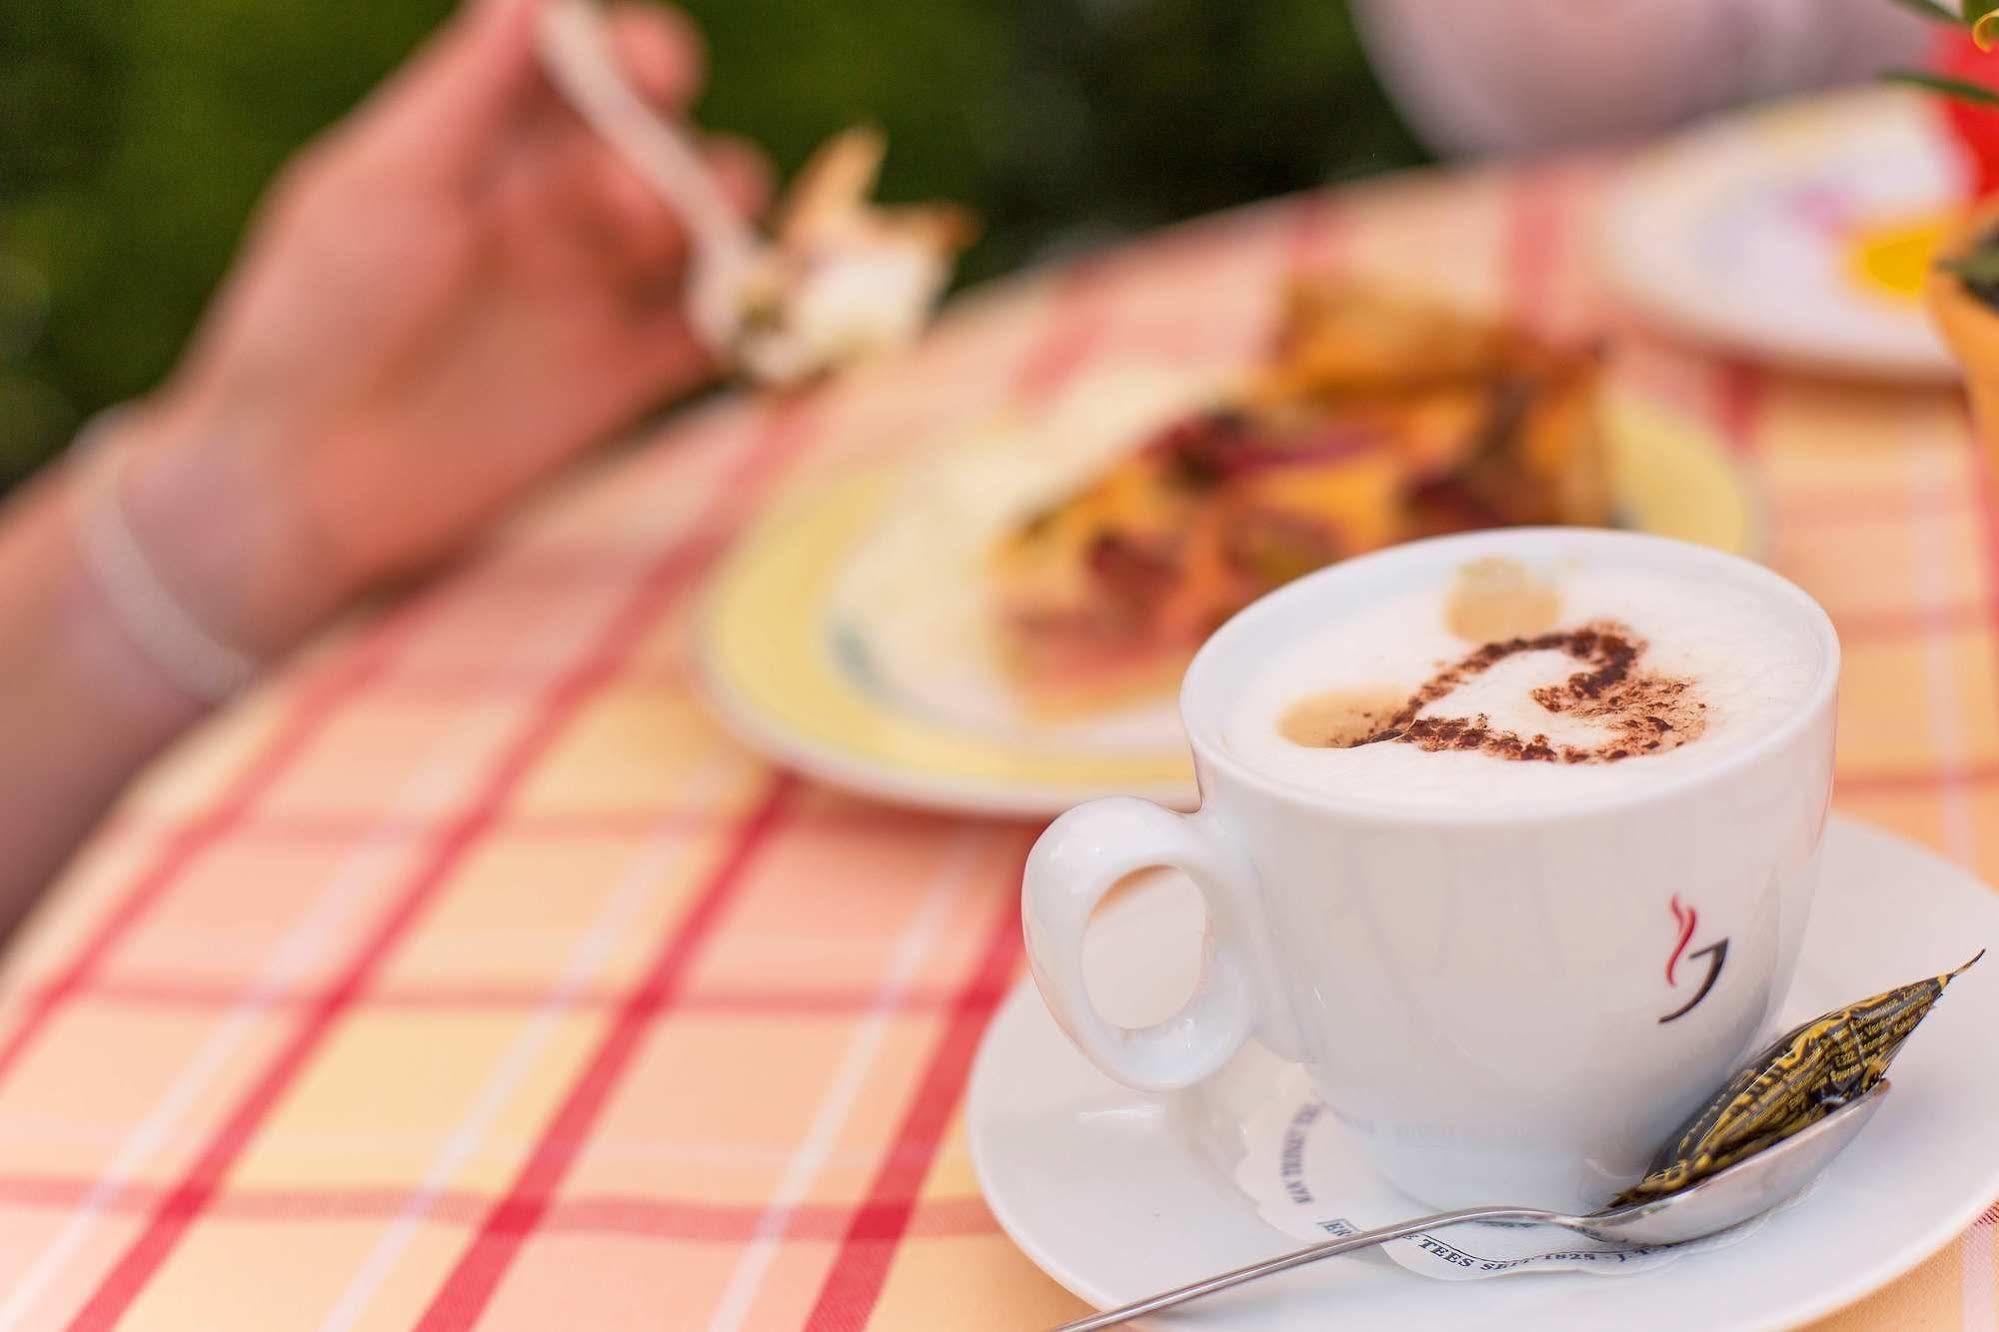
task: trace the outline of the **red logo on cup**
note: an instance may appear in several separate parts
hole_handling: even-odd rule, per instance
[[[1688,954],[1687,950],[1698,924],[1698,912],[1691,906],[1683,906],[1675,894],[1669,905],[1676,923],[1676,940],[1665,966],[1665,977],[1669,986],[1677,988],[1677,968],[1682,959],[1690,961],[1705,957],[1710,959],[1706,973],[1697,990],[1685,1004],[1657,1020],[1662,1024],[1678,1019],[1693,1009],[1708,995],[1719,977],[1727,956],[1728,940],[1724,939]]]

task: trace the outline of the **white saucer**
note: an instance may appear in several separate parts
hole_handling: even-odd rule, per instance
[[[1870,1126],[1808,1196],[1740,1245],[1697,1254],[1641,1276],[1526,1275],[1454,1284],[1411,1275],[1381,1258],[1338,1258],[1226,1293],[1150,1325],[1247,1332],[1336,1327],[1539,1329],[1562,1327],[1749,1329],[1787,1327],[1830,1312],[1884,1285],[1960,1234],[1999,1192],[1999,1062],[1984,1056],[1999,1021],[1999,974],[1975,969],[1953,987],[1894,1064],[1894,1092]],[[987,1201],[1007,1234],[1050,1276],[1096,1307],[1107,1307],[1294,1247],[1297,1242],[1264,1223],[1231,1182],[1234,1113],[1254,1100],[1275,1066],[1270,1056],[1251,1050],[1205,1090],[1163,1097],[1130,1091],[1105,1079],[1068,1044],[1025,979],[1010,996],[984,1039],[967,1103],[971,1151]],[[1786,1015],[1800,1018],[1949,967],[1999,938],[1999,895],[1961,870],[1893,836],[1837,818],[1827,830],[1826,871]],[[1090,935],[1092,988],[1107,1015],[1128,1022],[1160,1017],[1193,983],[1201,912],[1188,890],[1150,888],[1105,916]]]

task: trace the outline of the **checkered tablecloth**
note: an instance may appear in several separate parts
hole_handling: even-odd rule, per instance
[[[183,746],[144,782],[80,858],[12,954],[0,993],[0,1327],[287,1328],[1023,1328],[1074,1315],[1080,1307],[1015,1251],[979,1200],[963,1142],[961,1099],[980,1032],[1021,967],[1015,890],[1032,826],[956,820],[870,805],[777,771],[717,730],[690,687],[686,633],[704,574],[739,523],[777,491],[922,443],[1057,388],[1083,364],[1131,353],[1219,365],[1253,346],[1285,269],[1323,262],[1421,278],[1553,329],[1612,334],[1627,383],[1717,425],[1765,493],[1772,560],[1827,603],[1847,643],[1838,797],[1841,807],[1999,876],[1999,527],[1991,482],[1956,396],[1778,377],[1640,328],[1594,290],[1587,261],[1592,213],[1611,164],[1567,162],[1510,172],[1403,177],[1232,215],[973,299],[915,356],[790,403],[714,403],[678,415],[542,502],[456,571],[353,622]],[[1997,1329],[1992,1214],[1962,1238],[1830,1327]]]

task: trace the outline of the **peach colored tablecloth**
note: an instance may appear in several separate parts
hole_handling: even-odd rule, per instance
[[[690,691],[685,634],[703,575],[732,530],[772,493],[1047,393],[1094,359],[1133,353],[1218,365],[1250,348],[1288,266],[1339,262],[1441,284],[1554,329],[1614,333],[1628,382],[1718,425],[1767,495],[1773,561],[1825,600],[1847,641],[1839,804],[1992,875],[1999,873],[1999,677],[1994,660],[1999,532],[1990,485],[1955,397],[1789,379],[1642,332],[1598,297],[1585,258],[1604,165],[1567,163],[1511,173],[1405,177],[1232,215],[974,299],[917,355],[786,406],[727,403],[680,415],[520,518],[481,556],[408,601],[354,624],[194,738],[149,778],[82,857],[12,957],[0,995],[0,1327],[291,1328],[792,1327],[1023,1328],[1079,1310],[999,1233],[977,1194],[962,1138],[960,1099],[980,1031],[1020,967],[1015,876],[1034,829],[876,808],[776,772],[716,729]],[[1992,1215],[1832,1327],[1993,1328],[1996,1300]]]

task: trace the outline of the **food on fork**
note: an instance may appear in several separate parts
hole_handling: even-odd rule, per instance
[[[796,385],[904,344],[921,332],[949,280],[954,257],[970,242],[974,230],[969,213],[947,204],[887,208],[869,202],[886,146],[879,131],[851,128],[822,144],[787,193],[777,234],[767,240],[742,220],[724,196],[685,131],[654,113],[627,84],[614,58],[604,18],[595,0],[553,0],[541,10],[536,41],[550,77],[574,107],[664,199],[686,226],[693,255],[687,296],[691,321],[706,345],[760,383]]]
[[[884,206],[870,202],[887,145],[879,131],[857,128],[838,134],[815,151],[784,198],[771,245],[759,255],[743,282],[741,322],[733,348],[737,360],[759,381],[791,384],[905,344],[920,333],[951,275],[953,261],[977,232],[970,212],[948,203]]]
[[[1025,517],[1001,535],[991,559],[1006,664],[1030,702],[1044,712],[1065,713],[1123,701],[1173,683],[1194,648],[1228,617],[1270,589],[1337,560],[1411,538],[1487,527],[1545,524],[1601,525],[1610,519],[1606,466],[1596,412],[1601,359],[1596,349],[1556,345],[1513,326],[1365,283],[1318,277],[1292,283],[1268,355],[1217,401],[1168,424],[1080,489]]]

